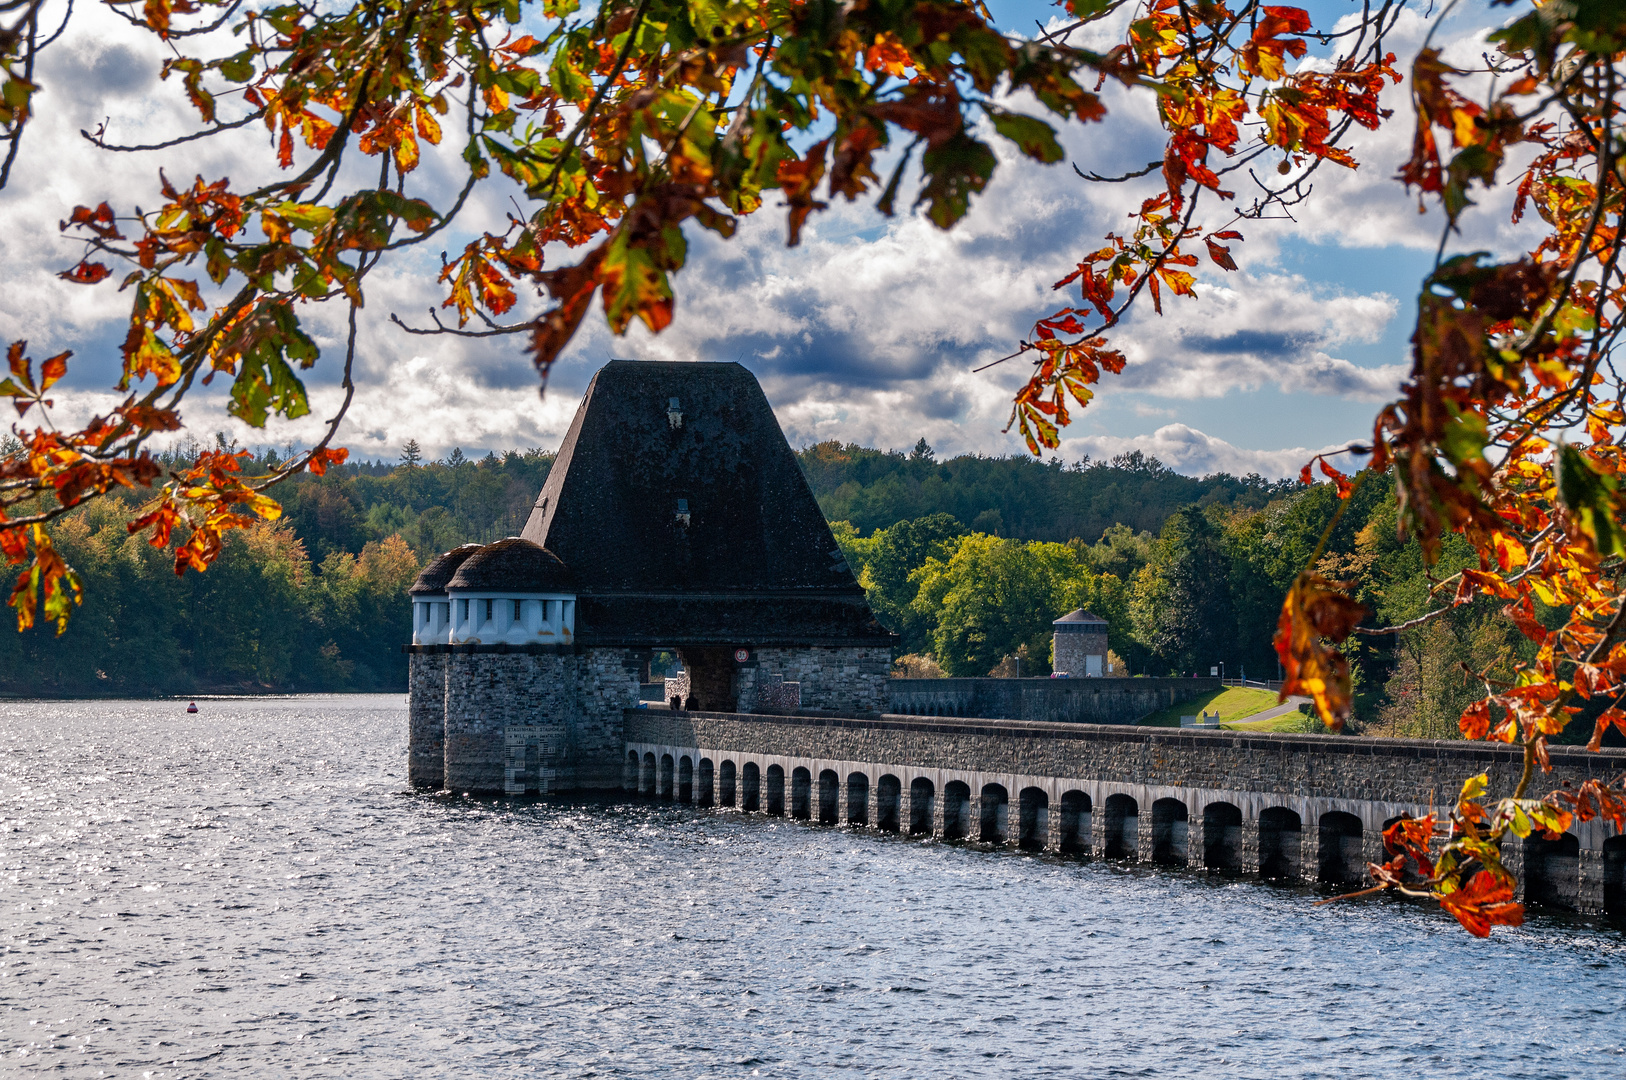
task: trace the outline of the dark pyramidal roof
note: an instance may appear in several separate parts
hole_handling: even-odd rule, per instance
[[[477,549],[459,568],[447,584],[447,589],[496,590],[519,592],[574,592],[575,586],[567,567],[557,556],[543,547],[521,537],[510,537]]]
[[[522,535],[561,557],[578,581],[578,637],[629,644],[890,641],[890,635],[875,622],[755,377],[738,363],[612,361],[594,375]]]
[[[1088,624],[1098,624],[1105,629],[1107,621],[1081,608],[1077,609],[1054,621],[1053,625]]]
[[[420,573],[409,590],[409,595],[439,595],[444,593],[448,583],[463,563],[481,549],[481,545],[471,543],[458,547],[433,559]]]

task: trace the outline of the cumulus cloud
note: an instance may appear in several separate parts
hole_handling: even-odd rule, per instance
[[[432,454],[558,443],[590,374],[609,358],[741,360],[761,378],[793,445],[828,439],[905,448],[924,435],[941,453],[1021,453],[1019,440],[1000,433],[1027,368],[1021,359],[977,371],[1012,352],[1037,318],[1071,299],[1050,289],[1107,231],[1120,230],[1148,190],[1133,185],[1085,185],[1064,165],[1046,167],[1019,158],[997,139],[1000,172],[965,222],[947,234],[917,215],[881,220],[869,204],[838,204],[810,221],[800,248],[788,249],[776,198],[728,243],[691,228],[689,265],[675,280],[678,316],[664,334],[611,337],[596,312],[555,370],[545,400],[518,338],[411,337],[387,322],[391,311],[422,327],[441,298],[436,255],[483,229],[502,227],[507,191],[497,184],[478,193],[456,226],[424,251],[383,267],[370,278],[356,368],[357,396],[340,438],[363,456],[390,457],[411,437]],[[1258,449],[1245,449],[1172,420],[1186,403],[1266,393],[1376,401],[1391,396],[1404,368],[1400,355],[1376,363],[1351,358],[1383,337],[1404,310],[1393,294],[1347,285],[1336,257],[1337,246],[1433,244],[1437,236],[1391,178],[1409,147],[1408,125],[1399,123],[1357,142],[1363,169],[1318,172],[1315,210],[1300,221],[1249,222],[1234,274],[1203,264],[1196,302],[1166,299],[1162,318],[1142,309],[1112,336],[1131,361],[1122,376],[1106,376],[1062,453],[1101,456],[1139,447],[1183,471],[1293,473],[1312,450],[1274,447],[1272,405],[1256,417]],[[82,391],[100,391],[114,382],[127,294],[68,286],[54,275],[78,256],[55,230],[74,204],[150,200],[161,163],[175,179],[229,175],[243,187],[264,157],[265,131],[249,127],[178,153],[114,155],[94,150],[77,132],[103,123],[116,142],[152,142],[186,130],[194,120],[175,81],[159,82],[160,45],[93,4],[48,57],[39,114],[0,214],[0,254],[9,268],[0,336],[33,338],[36,355],[68,345],[81,349],[68,384]],[[1137,169],[1162,152],[1152,97],[1108,86],[1109,125],[1064,130],[1069,162],[1104,175]],[[310,375],[312,417],[261,433],[223,421],[224,389],[216,383],[191,400],[187,420],[207,432],[221,427],[247,443],[309,440],[337,406],[342,310],[308,312],[325,357]],[[1288,273],[1277,259],[1287,237],[1309,237],[1333,254],[1313,267]],[[414,182],[446,188],[457,170],[456,145],[427,153]],[[1414,49],[1424,30],[1408,14],[1396,32],[1397,52]],[[1517,246],[1517,235],[1470,223],[1487,247]],[[1465,29],[1449,46],[1470,56],[1479,37]],[[112,394],[80,398],[80,411],[105,408]],[[1386,103],[1405,110],[1404,85]]]
[[[1108,459],[1116,455],[1138,450],[1178,472],[1194,475],[1207,475],[1220,472],[1242,475],[1257,473],[1267,478],[1279,479],[1297,476],[1305,463],[1317,454],[1345,449],[1348,443],[1337,443],[1315,449],[1298,447],[1264,450],[1246,449],[1182,424],[1176,423],[1163,426],[1150,434],[1129,437],[1087,436],[1065,440],[1061,449],[1070,457],[1089,456],[1096,459]]]

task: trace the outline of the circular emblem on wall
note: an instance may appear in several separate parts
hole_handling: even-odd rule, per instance
[[[749,649],[741,648],[735,650],[734,655],[735,662],[743,663],[747,662],[750,657]]]

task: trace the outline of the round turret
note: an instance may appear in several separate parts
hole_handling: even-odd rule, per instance
[[[450,602],[446,592],[446,585],[462,564],[481,549],[481,544],[467,544],[444,553],[432,560],[420,573],[408,591],[413,607],[413,629],[412,642],[416,645],[448,642],[450,627]]]
[[[574,582],[564,563],[544,547],[519,537],[509,537],[481,548],[461,563],[447,584],[448,590],[501,590],[531,593],[574,591]]]
[[[452,616],[449,638],[452,644],[569,644],[574,634],[575,583],[566,565],[550,551],[524,538],[510,537],[485,546],[462,561],[445,585]]]

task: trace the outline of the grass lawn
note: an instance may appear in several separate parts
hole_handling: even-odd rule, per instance
[[[1329,734],[1318,716],[1307,716],[1295,710],[1282,715],[1263,720],[1253,721],[1244,720],[1239,722],[1221,724],[1225,728],[1233,730],[1267,732]]]
[[[1137,721],[1140,726],[1180,727],[1180,717],[1218,711],[1224,726],[1274,707],[1278,704],[1276,692],[1246,687],[1229,687],[1182,702],[1154,713]],[[1288,721],[1296,724],[1299,718],[1291,715],[1264,722],[1258,727],[1249,730],[1298,730],[1295,728],[1279,729],[1273,726],[1278,721]]]

